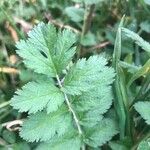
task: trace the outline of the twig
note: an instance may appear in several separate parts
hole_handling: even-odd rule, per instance
[[[20,127],[16,127],[12,128],[14,126],[19,125],[19,126],[23,124],[23,120],[16,120],[8,122],[2,124],[2,127],[6,127],[9,131],[15,131],[20,129]]]
[[[81,42],[84,37],[88,32],[91,26],[93,14],[94,13],[95,5],[94,4],[92,5],[87,5],[86,7],[86,11],[84,17],[84,21],[82,29],[81,38]],[[84,53],[84,48],[81,44],[80,49],[80,50],[78,54],[78,58],[82,56]]]
[[[54,25],[59,27],[62,28],[68,29],[73,31],[74,32],[78,34],[80,34],[80,31],[68,25],[65,25],[61,22],[59,22],[53,19],[50,13],[45,13],[45,17],[49,22],[50,23],[54,24]]]
[[[76,33],[79,34],[80,34],[80,31],[68,25],[64,25],[63,23],[58,22],[55,20],[51,20],[53,19],[49,20],[49,22],[61,28],[63,28],[71,30]]]
[[[84,23],[82,28],[82,32],[81,36],[83,36],[80,38],[84,38],[83,37],[89,30],[92,22],[93,12],[94,14],[95,5],[94,4],[92,5],[87,5],[86,7],[86,11],[84,17]]]
[[[0,138],[0,145],[4,146],[7,145],[6,141],[4,139]]]
[[[14,74],[19,74],[20,72],[20,71],[14,68],[6,67],[0,67],[0,72]]]
[[[111,43],[108,41],[105,42],[101,43],[92,47],[87,49],[86,52],[87,53],[89,53],[94,52],[92,51],[97,49],[98,52],[98,50],[101,51],[99,50],[105,47]]]
[[[69,109],[71,112],[73,116],[75,122],[78,129],[79,134],[82,135],[82,130],[80,126],[79,121],[76,115],[76,114],[72,108],[71,103],[70,103],[67,95],[65,95],[67,94],[63,92],[65,99],[66,102],[69,108]],[[60,88],[63,88],[61,81],[62,80],[60,80],[58,75],[56,75],[56,77],[58,84]]]

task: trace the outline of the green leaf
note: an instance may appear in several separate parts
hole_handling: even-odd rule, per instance
[[[134,107],[136,110],[142,117],[146,122],[149,126],[150,124],[150,102],[148,101],[144,101],[146,102],[137,102],[134,106]]]
[[[46,144],[46,142],[39,145],[36,149],[37,150],[61,150],[59,149],[64,150],[80,150],[81,144],[81,140],[79,136],[78,137],[77,133],[72,132],[68,131],[70,132],[66,135],[60,136],[62,137],[57,137],[57,136],[52,140],[49,141],[51,142],[47,142]]]
[[[12,150],[31,150],[29,145],[25,142],[19,142],[21,143],[16,143],[12,146]]]
[[[110,145],[111,150],[129,150],[129,148],[125,146],[126,145],[120,142],[109,142],[109,147]]]
[[[84,46],[89,46],[96,45],[96,39],[94,34],[90,32],[89,32],[85,35],[84,36],[81,40],[81,44]]]
[[[103,0],[84,0],[84,3],[88,5],[95,4],[105,1]]]
[[[102,58],[104,57],[96,56],[91,56],[88,60],[84,59],[85,58],[79,60],[77,63],[72,66],[72,67],[69,71],[65,78],[64,82],[64,86],[63,90],[67,93],[73,95],[79,95],[83,92],[89,91],[90,89],[94,88],[97,81],[101,76],[102,75],[104,70],[105,70],[105,65],[107,64],[106,59]]]
[[[3,139],[7,142],[11,144],[12,144],[16,142],[16,134],[13,132],[6,130],[4,130],[2,134]]]
[[[30,68],[34,70],[35,72],[45,74],[49,76],[54,77],[57,75],[55,74],[60,74],[63,69],[65,69],[75,52],[75,48],[71,48],[71,47],[76,41],[76,36],[71,31],[67,30],[62,31],[59,31],[58,35],[56,32],[56,28],[52,25],[48,24],[40,23],[31,31],[28,34],[29,37],[27,41],[22,40],[16,44],[18,49],[17,52],[24,60],[25,65]]]
[[[150,33],[150,22],[149,21],[145,21],[141,23],[140,26],[142,30],[148,33]]]
[[[141,142],[140,143],[137,149],[138,150],[149,150],[150,148],[150,138],[146,139],[148,140],[144,140]]]
[[[36,80],[29,83],[22,88],[22,90],[18,90],[11,102],[12,106],[22,112],[34,113],[36,114],[30,114],[29,118],[24,122],[20,131],[20,136],[24,139],[30,142],[41,141],[46,142],[37,147],[40,149],[55,149],[57,150],[62,148],[67,149],[78,150],[87,143],[91,146],[96,147],[100,146],[104,143],[111,139],[111,137],[117,133],[114,122],[108,119],[105,119],[104,115],[111,106],[113,97],[112,90],[110,85],[113,81],[115,76],[114,69],[107,66],[107,62],[105,58],[98,56],[90,56],[87,60],[83,58],[76,62],[71,67],[69,64],[75,52],[75,48],[72,47],[75,41],[75,35],[71,32],[67,30],[59,31],[56,34],[56,29],[50,24],[46,25],[41,23],[29,33],[29,37],[27,41],[22,41],[18,44],[19,50],[16,51],[23,57],[25,64],[36,72],[42,74],[37,74]],[[110,133],[104,134],[105,131]]]
[[[114,49],[113,58],[112,64],[116,72],[116,75],[114,85],[114,97],[115,95],[114,103],[115,109],[117,113],[119,120],[120,136],[122,139],[124,136],[125,132],[126,120],[125,103],[124,103],[126,100],[126,91],[123,80],[124,76],[124,75],[121,68],[119,64],[121,56],[122,39],[122,35],[121,28],[123,25],[124,19],[124,15],[119,25],[117,32],[115,43]]]
[[[82,8],[71,7],[67,7],[65,10],[66,14],[70,17],[71,20],[75,22],[79,22],[83,21],[84,15],[84,9]]]
[[[144,0],[145,3],[149,5],[150,5],[150,0]]]
[[[51,82],[49,82],[47,78],[44,80],[39,80],[31,82],[30,82],[23,87],[22,90],[19,90],[15,93],[18,94],[14,96],[11,100],[11,104],[14,108],[15,109],[19,109],[20,112],[25,112],[29,111],[29,113],[35,113],[44,109],[45,108],[46,108],[48,113],[53,112],[51,111],[56,111],[60,105],[64,102],[64,97],[60,90]]]
[[[66,114],[65,110],[60,110],[53,113],[48,114],[44,112],[39,112],[34,115],[32,115],[24,122],[20,132],[20,136],[24,139],[30,142],[32,142],[37,141],[35,142],[42,141],[47,141],[54,137],[55,135],[60,136],[62,136],[68,129],[71,124],[71,117],[69,113]]]
[[[144,50],[148,52],[150,52],[150,43],[149,43],[144,40],[137,34],[132,31],[129,30],[125,28],[122,28],[122,32],[128,37],[135,41],[136,44],[138,45]]]
[[[127,85],[128,85],[128,87],[137,79],[142,76],[146,75],[150,70],[150,59],[143,65],[145,66],[143,66],[137,71],[136,71],[130,79]]]
[[[83,2],[87,5],[95,4],[105,1],[103,0],[71,0],[78,3],[83,3]]]
[[[137,65],[127,63],[123,61],[120,61],[120,66],[129,70],[127,71],[133,74],[137,72],[137,71],[141,69],[141,66],[135,66]]]
[[[86,137],[90,137],[86,139],[85,142],[89,145],[93,147],[96,147],[101,146],[111,139],[112,137],[118,133],[117,127],[114,121],[110,119],[104,119],[102,122],[93,128],[89,129],[90,130],[86,133]]]
[[[105,86],[102,84],[98,84],[100,85],[96,88],[95,88],[88,92],[83,93],[82,95],[76,98],[78,100],[76,101],[75,101],[73,105],[76,111],[80,114],[82,114],[81,119],[80,117],[80,122],[83,126],[90,127],[91,127],[99,123],[103,118],[103,116],[102,116],[110,107],[111,106],[113,97],[112,92],[109,86]]]

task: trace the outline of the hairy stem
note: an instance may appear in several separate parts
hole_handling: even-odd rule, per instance
[[[79,134],[81,135],[82,134],[82,130],[80,126],[79,121],[76,115],[76,114],[72,108],[71,103],[70,103],[67,95],[65,95],[67,94],[63,92],[67,106],[69,107],[69,109],[71,112],[73,116],[75,122],[78,129]],[[59,77],[57,74],[56,77],[59,87],[62,88],[63,87]]]

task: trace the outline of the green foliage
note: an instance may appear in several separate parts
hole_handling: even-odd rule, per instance
[[[149,141],[150,133],[148,121],[149,112],[146,104],[149,103],[150,94],[149,51],[149,38],[150,24],[149,20],[150,12],[150,0],[114,0],[30,0],[1,0],[0,3],[0,123],[0,150],[33,150],[31,149],[47,150],[51,149],[58,150],[64,149],[77,150],[104,150],[108,149],[121,150],[149,149]],[[27,32],[41,21],[48,22],[51,24],[41,23],[29,32],[29,37],[26,41]],[[121,22],[118,30],[120,19],[124,14],[127,16],[124,22],[124,29]],[[19,49],[15,51],[15,43],[20,38],[25,40],[17,43]],[[114,94],[112,97],[112,90],[110,84],[114,81],[113,90]],[[121,136],[116,136],[111,140],[112,136],[118,133],[118,129]],[[23,123],[21,130],[17,120]],[[63,29],[69,29],[78,34],[77,39],[75,34],[68,30]],[[11,101],[13,107],[9,106],[10,102],[9,99],[14,95]],[[102,56],[105,56],[108,60],[108,64],[106,61]],[[17,73],[8,72],[15,69]],[[17,57],[16,52],[23,58]],[[108,67],[113,64],[114,69]],[[138,110],[134,109],[137,104]],[[55,26],[62,29],[55,29]],[[4,68],[8,69],[7,74]],[[116,75],[114,80],[114,70]],[[12,129],[16,131],[7,131]],[[17,133],[20,128],[20,134]],[[91,72],[87,70],[91,68]],[[15,93],[16,89],[20,89]]]
[[[85,46],[91,46],[96,44],[96,40],[94,34],[93,34],[90,32],[88,32],[81,40],[81,44]]]
[[[79,135],[77,135],[77,133],[75,131],[71,132],[69,130],[69,133],[65,134],[62,136],[61,137],[55,136],[55,138],[49,142],[39,144],[39,146],[35,149],[38,150],[60,150],[58,149],[64,150],[68,149],[75,150],[79,150],[81,146],[81,141]]]
[[[129,81],[128,84],[129,87],[133,82],[134,81],[140,77],[146,75],[150,70],[149,65],[150,67],[150,58],[143,66],[143,67],[135,72],[135,74],[133,74],[133,75]]]
[[[148,33],[150,33],[150,22],[149,21],[145,21],[141,23],[140,26],[142,30]]]
[[[44,109],[45,108],[47,109],[47,113],[49,113],[53,111],[56,111],[60,105],[64,102],[64,98],[63,95],[59,89],[55,86],[54,86],[52,82],[48,81],[50,79],[46,78],[45,79],[34,82],[36,81],[34,81],[27,84],[21,89],[23,90],[18,90],[16,93],[17,95],[13,97],[11,104],[15,109],[19,109],[20,112],[24,112],[35,113]]]
[[[148,138],[147,140],[143,140],[142,143],[141,141],[137,149],[138,150],[149,150],[150,148],[150,144],[149,146],[150,139]]]
[[[37,147],[38,150],[42,149],[46,150],[46,147],[52,147],[52,149],[59,149],[63,147],[65,149],[78,150],[86,144],[92,147],[96,147],[101,146],[108,141],[115,135],[118,133],[117,126],[114,120],[104,117],[104,115],[111,106],[113,97],[110,84],[113,82],[115,74],[113,69],[108,67],[106,59],[99,56],[92,56],[87,59],[81,59],[76,62],[72,66],[68,67],[75,52],[75,47],[72,46],[76,41],[75,34],[68,30],[65,30],[56,32],[56,28],[50,24],[39,23],[29,34],[29,37],[27,41],[22,40],[17,43],[17,53],[22,57],[25,64],[36,72],[41,73],[40,78],[25,85],[22,89],[17,91],[15,96],[11,99],[11,104],[15,109],[19,109],[20,112],[28,112],[30,115],[28,119],[24,122],[20,131],[20,136],[24,139],[30,142],[38,141],[46,142]],[[67,66],[68,70],[65,70]]]
[[[122,44],[121,37],[122,35],[121,28],[123,25],[124,17],[123,17],[119,25],[117,32],[115,43],[114,51],[113,56],[113,60],[112,64],[117,74],[116,75],[114,85],[114,94],[116,98],[114,101],[115,108],[118,116],[119,122],[120,134],[120,138],[123,138],[125,135],[126,117],[127,118],[125,111],[126,92],[126,90],[124,86],[124,75],[121,68],[119,63],[121,56],[121,48]]]
[[[60,74],[63,69],[67,66],[75,52],[75,48],[71,48],[72,45],[76,42],[76,38],[74,34],[71,31],[65,30],[62,33],[60,30],[58,34],[56,34],[56,30],[54,26],[52,25],[45,25],[44,23],[40,23],[39,25],[35,27],[32,31],[28,33],[29,38],[27,41],[21,40],[17,45],[17,49],[18,47],[17,53],[22,57],[23,57],[25,63],[28,68],[34,69],[35,72],[44,74],[53,77],[57,74]]]
[[[106,81],[106,85],[107,83],[107,79],[105,79],[105,77],[109,79],[110,79],[108,83],[109,83],[113,82],[110,80],[114,77],[113,70],[109,69],[106,67],[105,66],[107,63],[105,58],[97,56],[93,56],[88,59],[89,60],[83,59],[79,60],[76,64],[74,64],[66,76],[64,82],[64,91],[68,93],[68,94],[75,95],[79,95],[82,93],[80,92],[85,92],[95,87],[99,81],[99,80],[101,77],[101,80],[103,75],[103,81]],[[111,72],[110,75],[108,75],[109,70]],[[102,72],[104,73],[100,77],[101,73]],[[107,74],[108,76],[104,76]]]
[[[68,132],[69,127],[71,123],[71,117],[69,113],[67,114],[66,115],[66,110],[60,109],[58,111],[48,114],[45,112],[39,112],[34,115],[31,115],[28,120],[24,123],[22,128],[20,132],[21,137],[30,142],[37,141],[47,141],[51,139],[57,132],[57,136],[61,136],[62,135],[66,132]]]
[[[84,9],[82,8],[68,7],[65,9],[66,14],[70,17],[71,20],[75,22],[79,22],[83,21],[84,15]]]
[[[83,3],[83,2],[88,5],[100,3],[99,2],[105,1],[103,0],[72,0],[75,2],[79,3]]]
[[[150,124],[150,108],[149,110],[150,106],[150,102],[148,101],[144,102],[137,102],[134,106],[134,107],[138,113],[143,117],[141,118],[145,118],[144,119],[149,126]]]
[[[135,41],[136,44],[142,47],[142,49],[150,53],[150,44],[144,40],[137,34],[132,31],[129,30],[125,28],[122,28],[123,33],[128,37]]]

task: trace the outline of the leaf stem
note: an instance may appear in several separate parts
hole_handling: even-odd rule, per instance
[[[90,28],[92,21],[92,17],[94,12],[95,6],[95,4],[91,4],[93,5],[86,5],[84,18],[83,27],[82,25],[81,39],[80,38],[81,42],[84,37],[88,32]],[[84,48],[81,44],[80,46],[79,50],[80,49],[78,54],[78,58],[81,56],[83,56],[85,52],[84,53]]]
[[[93,5],[88,5],[86,6],[86,10],[84,18],[84,21],[82,29],[81,37],[82,39],[84,35],[89,31],[92,21],[92,17],[95,7],[94,3]]]
[[[69,107],[69,109],[71,112],[73,116],[75,122],[78,129],[79,134],[81,135],[82,134],[82,130],[80,126],[79,121],[76,115],[76,114],[72,108],[71,103],[69,101],[67,94],[63,92],[64,96],[66,102],[68,107]],[[58,75],[56,75],[56,77],[58,84],[60,88],[63,88],[61,81]]]
[[[8,102],[4,102],[0,104],[0,109],[9,105],[10,103],[10,101],[6,101]]]

